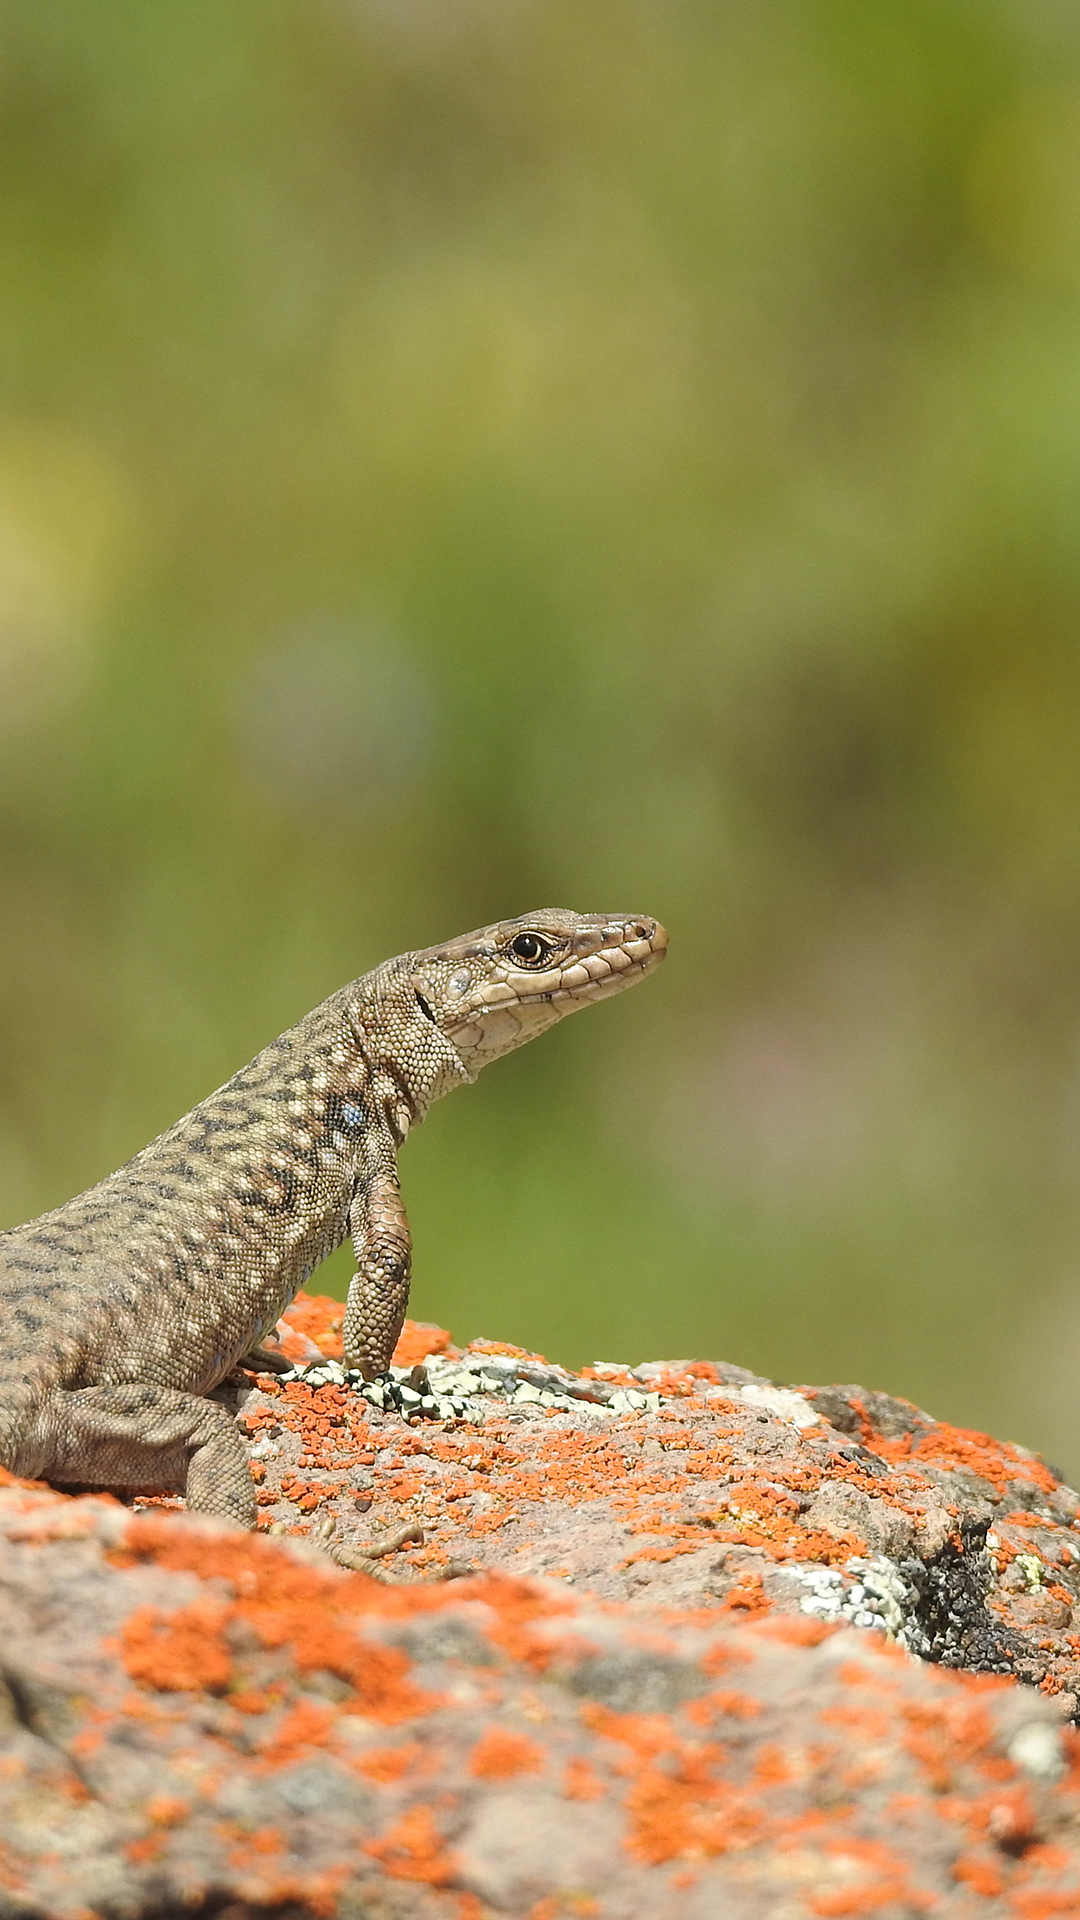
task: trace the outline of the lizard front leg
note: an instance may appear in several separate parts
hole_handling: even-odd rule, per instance
[[[411,1236],[395,1168],[391,1163],[360,1179],[350,1210],[349,1220],[358,1266],[349,1287],[343,1329],[345,1363],[371,1380],[388,1369],[408,1305],[411,1258]]]

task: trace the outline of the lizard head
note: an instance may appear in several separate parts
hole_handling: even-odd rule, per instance
[[[608,997],[653,971],[666,954],[667,934],[660,922],[643,915],[583,915],[560,909],[548,909],[499,923],[414,955],[409,981],[421,1015],[439,1028],[453,1046],[469,1079],[490,1061],[519,1046],[576,1009]]]

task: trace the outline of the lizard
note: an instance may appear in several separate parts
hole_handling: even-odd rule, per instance
[[[337,991],[114,1173],[66,1203],[0,1236],[0,1463],[16,1475],[55,1483],[182,1492],[187,1508],[251,1528],[257,1519],[254,1486],[237,1423],[214,1391],[238,1365],[265,1369],[275,1357],[260,1345],[316,1265],[352,1234],[357,1269],[348,1288],[343,1327],[345,1363],[372,1380],[387,1370],[404,1320],[410,1285],[411,1240],[397,1175],[396,1152],[436,1099],[577,1009],[610,996],[652,971],[667,952],[666,930],[648,916],[584,915],[554,908],[498,923],[438,946],[397,956]]]

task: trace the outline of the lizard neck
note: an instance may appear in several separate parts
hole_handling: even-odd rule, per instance
[[[349,1021],[357,1056],[366,1077],[373,1126],[383,1125],[397,1147],[401,1145],[411,1128],[419,1124],[437,1098],[472,1078],[455,1047],[438,1024],[423,1012],[410,981],[412,955],[406,955],[377,969],[349,991]]]

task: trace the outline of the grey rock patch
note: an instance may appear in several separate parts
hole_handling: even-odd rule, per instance
[[[566,1893],[577,1898],[594,1896],[609,1882],[611,1856],[620,1847],[625,1831],[625,1818],[614,1807],[570,1803],[549,1789],[505,1788],[485,1799],[457,1843],[465,1887],[500,1911],[519,1911],[540,1899]]]

